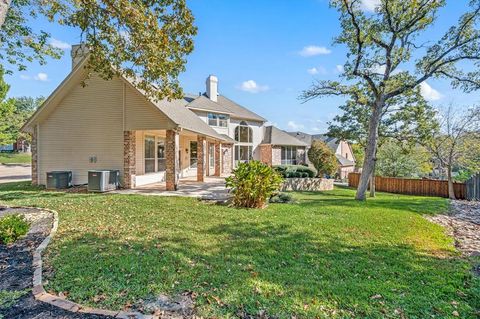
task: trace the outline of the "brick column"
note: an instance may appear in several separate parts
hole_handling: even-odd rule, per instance
[[[233,159],[233,144],[222,144],[221,147],[222,158],[221,173],[224,175],[230,175],[232,171]]]
[[[215,155],[214,153],[215,159],[215,167],[214,176],[220,176],[221,166],[221,144],[217,142],[214,147],[215,149]]]
[[[178,156],[179,146],[179,136],[177,132],[173,130],[166,130],[166,148],[165,153],[166,159],[166,187],[167,191],[172,191],[177,190],[178,182],[178,178],[179,160]]]
[[[272,166],[272,145],[270,144],[262,144],[264,145],[260,145],[260,161],[270,166]]]
[[[199,182],[203,182],[205,178],[205,168],[206,144],[206,140],[204,136],[197,136],[197,181]]]
[[[123,187],[127,189],[135,188],[136,162],[136,138],[135,131],[124,131],[124,162],[123,183]]]
[[[31,165],[32,181],[32,185],[38,185],[39,182],[38,177],[38,162],[37,145],[38,141],[37,140],[37,134],[38,134],[37,130],[37,126],[35,125],[34,129],[31,135]]]

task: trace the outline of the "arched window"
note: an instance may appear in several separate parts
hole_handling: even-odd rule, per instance
[[[239,142],[240,143],[252,143],[252,134],[253,136],[252,130],[245,121],[242,121],[235,129],[235,141]]]

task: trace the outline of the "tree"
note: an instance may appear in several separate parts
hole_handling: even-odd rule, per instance
[[[393,139],[402,145],[411,148],[419,144],[424,144],[430,137],[433,131],[439,126],[435,118],[436,112],[433,108],[422,96],[418,87],[389,100],[385,107],[378,129],[378,148],[380,148],[384,142]],[[339,107],[344,113],[337,116],[329,124],[329,135],[343,140],[347,140],[357,145],[357,148],[362,148],[362,160],[360,165],[363,165],[364,154],[368,143],[369,123],[371,116],[371,109],[368,103],[370,91],[366,88],[357,92],[354,99],[347,100],[345,104]],[[370,196],[375,197],[375,169],[376,165],[374,165],[371,173],[370,182]],[[404,151],[406,147],[402,147]]]
[[[20,131],[22,127],[25,123],[42,103],[43,103],[44,99],[43,97],[36,97],[38,98],[28,97],[24,96],[24,97],[13,98],[9,99],[9,103],[13,106],[13,110],[9,116],[7,125],[4,130],[10,137],[10,142],[8,143],[13,143],[19,140],[24,140],[30,143],[31,135]]]
[[[10,125],[10,119],[13,113],[14,109],[14,105],[10,100],[6,100],[6,96],[10,87],[4,80],[4,69],[0,64],[0,145],[3,145],[11,143],[12,137],[8,129]]]
[[[463,159],[467,159],[472,152],[470,143],[476,140],[476,144],[480,138],[479,130],[480,128],[480,107],[474,107],[464,112],[460,112],[451,105],[439,115],[440,130],[435,133],[428,146],[430,151],[441,167],[447,171],[448,186],[449,198],[455,199],[452,172],[454,165],[457,165]]]
[[[458,24],[451,27],[436,43],[429,45],[421,42],[420,35],[434,23],[439,9],[445,5],[445,0],[381,0],[373,15],[362,11],[361,0],[331,0],[331,6],[337,9],[340,13],[341,34],[334,40],[338,44],[345,44],[348,49],[348,59],[344,66],[343,78],[349,83],[341,83],[337,81],[319,81],[314,83],[311,88],[303,92],[301,98],[307,100],[322,96],[340,95],[356,100],[359,91],[366,88],[368,92],[365,103],[369,106],[368,132],[364,163],[356,197],[364,201],[369,179],[374,169],[378,142],[380,123],[390,101],[416,88],[422,83],[431,78],[445,78],[451,80],[454,87],[459,87],[468,92],[480,88],[480,71],[463,72],[460,67],[470,62],[478,66],[480,59],[480,32],[478,28],[480,17],[480,0],[470,0],[471,10],[460,17]],[[421,54],[424,56],[415,61],[415,72],[406,71],[411,67],[412,58]]]
[[[334,153],[331,150],[324,142],[318,140],[314,140],[311,146],[308,151],[308,157],[310,161],[313,165],[317,171],[317,176],[321,177],[325,175],[330,176],[335,174],[338,169],[338,163]]]
[[[185,70],[186,56],[193,51],[193,38],[197,30],[193,23],[194,19],[184,0],[142,0],[138,1],[120,0],[116,1],[108,0],[91,1],[59,0],[46,1],[34,0],[1,0],[0,5],[0,59],[18,67],[19,71],[25,69],[26,62],[34,60],[44,63],[47,56],[60,57],[60,51],[49,44],[49,34],[42,31],[36,34],[28,24],[29,19],[42,15],[52,22],[79,29],[81,39],[89,53],[88,68],[98,73],[105,79],[110,79],[114,76],[121,75],[131,78],[133,83],[153,99],[174,98],[183,96],[178,80],[179,74]]]
[[[423,177],[432,171],[432,168],[429,153],[425,148],[419,145],[413,146],[400,143],[396,140],[389,139],[378,149],[376,169],[378,175],[390,177]]]

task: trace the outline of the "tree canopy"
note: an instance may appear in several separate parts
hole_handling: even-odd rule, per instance
[[[317,175],[320,177],[326,175],[331,176],[335,174],[338,169],[338,163],[334,153],[332,151],[323,141],[313,140],[311,146],[308,150],[308,158],[317,171]]]
[[[151,97],[157,99],[181,97],[182,93],[178,80],[178,75],[185,70],[186,56],[193,51],[193,38],[198,30],[194,25],[194,18],[187,6],[185,0],[144,0],[136,1],[120,0],[116,1],[106,0],[93,1],[59,0],[44,1],[40,0],[21,0],[17,1],[3,0],[0,6],[0,59],[21,70],[25,70],[27,62],[36,60],[43,64],[48,56],[59,57],[61,52],[50,44],[49,34],[43,31],[35,33],[29,25],[29,19],[34,19],[40,15],[46,17],[50,22],[78,29],[81,41],[88,48],[90,56],[88,63],[89,69],[99,73],[105,80],[121,74],[130,78],[138,88],[142,89]]]
[[[444,0],[380,0],[373,14],[362,11],[362,0],[330,0],[331,6],[339,11],[340,17],[341,33],[335,38],[335,43],[346,46],[348,50],[347,59],[344,65],[344,71],[341,77],[343,81],[317,81],[300,96],[306,101],[317,97],[334,95],[345,96],[354,101],[358,99],[358,91],[368,90],[365,103],[371,109],[368,121],[368,132],[364,164],[356,196],[360,201],[365,199],[368,182],[375,165],[375,158],[378,144],[379,128],[387,106],[395,99],[416,88],[422,83],[431,78],[442,78],[450,80],[453,86],[468,92],[480,88],[480,73],[477,69],[480,65],[480,0],[469,0],[470,10],[461,16],[456,24],[452,26],[437,40],[430,44],[422,42],[420,35],[434,24],[440,8],[446,5]],[[413,65],[414,71],[409,71]],[[466,64],[469,71],[465,71]]]

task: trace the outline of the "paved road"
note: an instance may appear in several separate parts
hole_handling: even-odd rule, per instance
[[[20,181],[24,181],[31,180],[31,166],[24,164],[0,164],[0,183],[6,183]]]

